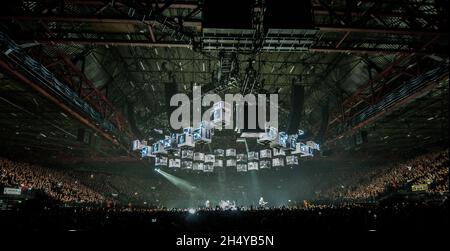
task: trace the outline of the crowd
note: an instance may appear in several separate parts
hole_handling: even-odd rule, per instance
[[[388,206],[382,205],[373,205],[319,206],[299,209],[283,208],[273,208],[269,210],[253,209],[224,210],[184,209],[146,209],[98,208],[82,207],[39,209],[14,210],[0,213],[0,221],[4,227],[10,230],[57,231],[127,231],[135,232],[144,231],[148,234],[153,231],[159,234],[167,232],[180,233],[186,232],[221,233],[267,233],[287,233],[295,228],[295,235],[300,232],[323,231],[339,232],[346,231],[391,231],[397,233],[401,231],[411,232],[420,231],[437,231],[448,224],[448,209],[446,201],[435,202],[405,203],[396,203]]]
[[[108,207],[119,205],[129,205],[151,208],[160,208],[169,204],[174,207],[182,206],[194,199],[193,195],[176,187],[167,180],[156,176],[141,177],[130,175],[105,172],[95,172],[56,168],[47,168],[37,165],[22,163],[0,158],[0,187],[20,187],[24,192],[35,191],[39,192],[58,202],[65,204],[80,203],[102,205]],[[305,173],[303,179],[303,186],[317,188],[316,195],[306,199],[319,200],[344,200],[371,199],[375,200],[388,193],[406,187],[410,190],[412,186],[419,185],[429,193],[448,193],[449,171],[448,150],[421,155],[405,162],[388,165],[374,166],[359,169],[354,167],[344,170],[337,170],[329,172],[315,168],[313,173]],[[212,176],[189,175],[199,178],[192,184],[197,184],[202,192],[198,197],[198,205],[202,205],[206,198],[216,197],[234,199],[243,200],[238,196],[248,195],[255,184],[253,180],[246,180],[247,176],[234,176],[226,180],[225,188],[221,189],[216,177]],[[291,196],[295,196],[292,191],[300,188],[295,184],[289,186],[287,182],[280,182],[275,186],[272,180],[264,180],[272,175],[258,177],[261,187],[275,188],[268,192],[285,191],[280,189],[284,186]],[[169,198],[180,203],[167,203]],[[246,186],[242,186],[247,181],[252,181]],[[275,192],[271,197],[278,196]],[[257,193],[253,197],[260,197]]]
[[[161,180],[153,181],[128,176],[109,173],[62,169],[48,168],[38,165],[18,162],[0,158],[0,189],[4,187],[19,188],[22,190],[22,194],[35,195],[44,195],[50,199],[67,205],[80,204],[92,204],[110,207],[120,204],[120,205],[157,207],[161,206],[160,199],[172,196],[174,199],[183,194],[172,186],[163,183],[168,181]],[[158,189],[163,186],[165,189]]]
[[[400,189],[410,189],[415,185],[425,185],[424,190],[428,192],[441,193],[448,193],[449,173],[449,161],[448,150],[425,154],[412,159],[405,162],[388,165],[384,165],[360,171],[354,170],[343,177],[337,185],[327,190],[321,195],[328,198],[364,199],[371,198],[378,198],[386,193]]]
[[[36,165],[11,161],[0,157],[0,186],[5,187],[18,187],[25,193],[37,192],[42,193],[54,200],[64,203],[101,203],[105,200],[102,194],[82,184],[65,173],[52,169],[46,168]]]

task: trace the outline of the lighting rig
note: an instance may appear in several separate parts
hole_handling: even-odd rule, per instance
[[[212,172],[217,168],[225,167],[232,168],[236,168],[237,171],[242,172],[274,168],[276,169],[286,165],[291,167],[297,165],[299,157],[313,157],[315,151],[320,151],[320,145],[313,141],[303,141],[304,133],[301,129],[295,134],[290,135],[273,127],[266,125],[264,132],[257,138],[257,142],[267,148],[258,151],[249,151],[245,154],[237,154],[235,148],[223,149],[214,149],[212,154],[206,154],[199,152],[194,152],[195,145],[209,144],[213,141],[214,131],[217,127],[221,129],[223,125],[229,122],[231,111],[225,102],[222,101],[215,104],[211,116],[211,122],[207,121],[202,121],[195,128],[191,127],[184,128],[182,133],[172,133],[164,138],[153,143],[150,147],[146,141],[133,140],[132,145],[132,150],[141,152],[141,158],[155,158],[155,165],[159,167],[168,167],[173,169],[192,170],[199,172]]]

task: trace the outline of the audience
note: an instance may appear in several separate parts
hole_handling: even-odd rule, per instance
[[[113,204],[144,206],[148,208],[162,207],[160,200],[169,198],[176,200],[187,196],[178,189],[163,179],[153,180],[109,173],[67,170],[60,170],[52,168],[46,168],[36,165],[16,162],[0,158],[0,187],[19,187],[25,192],[39,192],[44,194],[56,201],[65,204],[91,204],[111,206]],[[343,200],[376,199],[388,193],[405,187],[410,189],[414,185],[426,185],[428,193],[448,193],[449,169],[448,150],[419,156],[406,162],[361,169],[353,168],[346,170],[335,170],[328,179],[323,173],[316,177],[311,177],[311,186],[317,188],[316,197],[311,199]],[[230,189],[232,193],[238,186],[231,184]],[[239,195],[239,189],[235,191]]]

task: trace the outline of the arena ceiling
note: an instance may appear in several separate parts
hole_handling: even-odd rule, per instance
[[[236,74],[242,82],[250,77],[254,84],[254,92],[279,94],[281,129],[285,129],[291,112],[291,89],[294,84],[304,85],[305,91],[300,127],[315,138],[321,125],[324,105],[329,114],[324,146],[328,149],[354,150],[374,154],[448,142],[448,68],[433,78],[420,78],[443,65],[448,64],[448,2],[435,0],[377,1],[334,1],[312,0],[312,12],[314,19],[314,32],[298,35],[309,45],[304,48],[286,46],[287,40],[279,39],[268,47],[258,47],[253,43],[247,48],[229,48],[227,38],[212,40],[203,28],[203,1],[126,1],[58,0],[53,1],[15,1],[6,3],[0,11],[0,31],[8,35],[29,55],[41,63],[61,80],[70,82],[73,90],[78,83],[81,90],[93,90],[97,109],[105,109],[117,131],[104,131],[91,121],[83,122],[58,104],[59,100],[51,100],[18,76],[16,68],[3,64],[1,68],[0,100],[2,148],[6,155],[39,157],[57,161],[118,161],[134,160],[136,156],[129,152],[129,140],[136,138],[153,139],[164,137],[157,130],[169,133],[167,99],[168,85],[180,92],[191,94],[193,85],[201,86],[204,91],[217,90],[219,83],[218,74],[224,69],[222,64],[234,56],[238,66]],[[383,101],[385,97],[417,79],[426,82],[405,100],[398,100],[369,119],[354,121],[356,116]],[[237,134],[221,133],[211,147],[235,146]],[[96,140],[88,144],[78,141],[77,134],[81,127],[89,131]],[[367,142],[356,145],[353,138],[362,131],[367,132]],[[239,88],[227,88],[227,92],[239,93]],[[91,94],[85,96],[88,102],[94,102]],[[248,38],[244,36],[237,39],[243,41]]]

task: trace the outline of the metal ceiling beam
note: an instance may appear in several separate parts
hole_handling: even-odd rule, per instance
[[[4,69],[9,73],[24,83],[28,85],[33,89],[46,98],[52,102],[86,126],[92,129],[107,140],[117,146],[121,148],[126,152],[128,152],[129,148],[124,146],[117,141],[114,137],[107,133],[102,130],[85,118],[75,111],[42,88],[27,77],[17,70],[13,68],[7,63],[0,59],[0,66]]]

